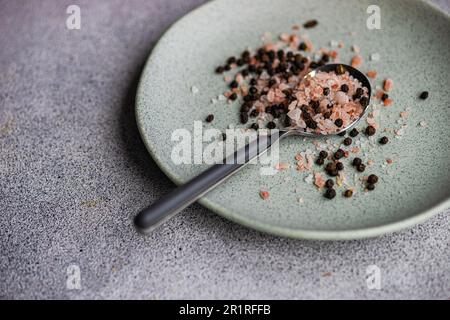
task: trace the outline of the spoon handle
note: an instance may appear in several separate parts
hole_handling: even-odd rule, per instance
[[[134,222],[138,230],[144,233],[148,233],[180,211],[194,202],[206,193],[218,185],[247,164],[251,160],[265,152],[278,141],[290,133],[287,131],[278,131],[270,135],[258,135],[258,138],[251,141],[244,147],[224,159],[222,164],[216,164],[189,181],[163,196],[150,206],[142,211],[135,217]]]

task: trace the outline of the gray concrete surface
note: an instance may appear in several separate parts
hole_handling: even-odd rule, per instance
[[[289,240],[259,233],[229,222],[196,204],[147,237],[136,234],[130,221],[138,210],[172,188],[172,184],[157,167],[145,150],[137,131],[133,114],[135,87],[145,59],[160,35],[170,24],[202,2],[198,0],[180,0],[124,1],[120,0],[76,1],[82,10],[82,30],[68,31],[65,26],[66,8],[72,1],[14,1],[0,0],[0,299],[105,298],[353,298],[362,299],[399,298],[450,299],[450,217],[447,211],[410,230],[369,240],[341,242],[317,242]],[[370,265],[379,266],[381,274],[381,290],[368,290],[366,283],[366,268]],[[67,287],[67,269],[71,264],[80,268],[80,290]],[[446,10],[450,10],[449,0],[435,1]]]

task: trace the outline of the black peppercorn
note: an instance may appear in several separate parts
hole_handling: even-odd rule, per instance
[[[305,42],[301,42],[299,45],[298,49],[302,51],[306,50],[307,48],[307,46]]]
[[[226,134],[227,133],[222,133],[222,141],[225,141],[227,137]]]
[[[342,171],[344,168],[344,166],[342,162],[336,162],[336,168],[338,171]]]
[[[334,185],[334,181],[332,179],[328,179],[327,181],[326,179],[325,186],[328,190],[329,189],[333,187]]]
[[[248,122],[248,118],[249,118],[247,113],[241,113],[240,116],[240,121],[242,124],[246,124]]]
[[[354,158],[352,163],[354,167],[355,166],[360,166],[358,165],[362,164],[362,160],[360,158],[356,157],[357,158]]]
[[[369,183],[366,185],[367,189],[371,191],[375,189],[375,185],[371,183]]]
[[[327,199],[333,199],[336,195],[336,191],[332,188],[328,188],[330,189],[327,189],[324,195]]]
[[[235,100],[237,99],[237,94],[236,93],[232,93],[229,97],[229,99],[234,101]]]
[[[310,118],[309,117],[306,121],[305,119],[305,122],[308,128],[315,129],[317,128],[317,122],[316,122]]]
[[[306,22],[305,22],[303,26],[305,28],[312,28],[316,26],[317,26],[318,22],[317,20],[310,20]]]
[[[209,114],[206,118],[206,122],[210,123],[211,122],[214,120],[214,115],[213,114]]]
[[[259,125],[257,123],[253,123],[251,126],[252,129],[257,130],[259,129]]]
[[[368,126],[365,131],[365,134],[368,136],[372,136],[376,133],[376,129],[372,126]]]
[[[337,170],[336,169],[336,164],[332,162],[330,162],[326,165],[325,170],[329,172]]]
[[[368,104],[368,98],[366,97],[361,97],[359,103],[360,101],[360,104],[364,107],[366,107]]]
[[[375,184],[378,182],[378,176],[374,175],[376,174],[371,174],[370,176],[369,174],[368,180],[367,178],[368,183]]]
[[[340,90],[345,93],[347,93],[349,90],[349,88],[347,84],[342,84]]]
[[[421,93],[419,97],[420,97],[420,99],[424,100],[428,98],[429,94],[428,91],[425,91]]]
[[[320,157],[318,158],[317,158],[315,163],[318,165],[323,165],[324,163],[324,159]]]
[[[323,93],[326,97],[330,92],[330,89],[327,87],[323,89]]]
[[[271,121],[267,123],[267,128],[270,129],[274,129],[276,128],[276,124],[272,121]]]
[[[233,89],[238,87],[239,85],[237,81],[236,80],[232,80],[234,81],[231,81],[229,85],[231,89],[232,88]]]
[[[361,165],[360,163],[357,167],[357,171],[362,172],[364,172],[366,168],[366,167],[365,165],[361,163]]]
[[[388,137],[384,136],[381,138],[380,137],[379,143],[384,145],[388,143],[389,140]]]
[[[359,133],[359,131],[355,128],[353,128],[349,133],[350,137],[356,137]]]
[[[236,58],[235,57],[232,57],[228,58],[227,62],[228,64],[232,64],[236,62]]]
[[[349,137],[345,138],[343,141],[344,145],[349,146],[352,144],[352,139]]]
[[[334,158],[337,160],[342,159],[340,158],[344,157],[344,153],[345,154],[343,150],[342,149],[338,149],[334,154]]]
[[[253,86],[251,86],[249,90],[250,93],[254,95],[255,94],[258,92],[257,88]]]
[[[346,135],[346,131],[342,131],[344,132],[341,132],[337,135],[340,136],[342,137]]]
[[[290,127],[292,124],[291,120],[289,116],[285,116],[284,122],[284,126],[286,127]]]
[[[337,127],[342,127],[343,123],[343,120],[341,119],[336,119],[334,122]]]
[[[220,74],[224,72],[225,71],[224,67],[220,66],[216,68],[216,73]]]
[[[328,157],[328,152],[327,152],[323,150],[321,152],[320,150],[319,156],[320,158],[325,159]]]
[[[389,95],[387,93],[383,93],[381,97],[381,100],[384,101],[389,98]]]

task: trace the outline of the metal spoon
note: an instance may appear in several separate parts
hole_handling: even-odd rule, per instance
[[[242,168],[251,160],[261,155],[277,142],[286,137],[292,135],[307,137],[322,137],[334,135],[344,132],[352,128],[364,115],[370,102],[371,92],[370,82],[365,75],[356,69],[350,66],[341,64],[326,64],[308,73],[305,77],[314,77],[318,71],[328,72],[335,71],[338,65],[342,65],[351,75],[362,83],[362,85],[368,89],[368,98],[369,100],[360,117],[348,126],[335,133],[324,135],[302,131],[304,129],[288,128],[284,128],[271,135],[260,135],[254,140],[225,159],[222,164],[216,164],[188,182],[178,187],[169,193],[163,196],[150,206],[142,211],[135,217],[134,222],[138,230],[144,233],[148,233],[177,213],[194,202]]]

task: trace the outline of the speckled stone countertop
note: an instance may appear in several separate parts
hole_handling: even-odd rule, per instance
[[[364,299],[399,298],[450,299],[450,215],[447,211],[412,229],[374,239],[340,242],[322,242],[285,239],[259,233],[227,221],[198,205],[190,207],[150,235],[145,237],[135,232],[130,221],[137,211],[171,189],[173,185],[155,165],[140,139],[134,117],[134,99],[136,84],[146,58],[159,37],[169,25],[203,2],[199,0],[181,0],[123,1],[117,0],[77,1],[82,17],[81,30],[75,31],[66,29],[66,8],[70,3],[58,1],[12,1],[0,0],[0,299],[39,298],[137,298],[141,299],[192,298],[275,298],[349,298]],[[380,289],[368,289],[367,272],[372,264],[379,268]],[[445,10],[450,11],[449,0],[434,1]]]

